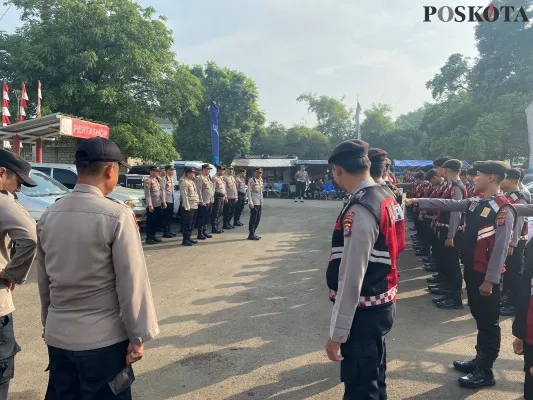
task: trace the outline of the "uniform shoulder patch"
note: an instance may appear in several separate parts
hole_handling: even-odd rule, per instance
[[[125,207],[127,207],[125,203],[123,201],[109,197],[105,196],[105,198],[116,203],[121,205]]]
[[[506,224],[506,220],[508,212],[507,206],[503,208],[501,208],[497,215],[496,220],[496,225],[499,226],[503,226]]]
[[[148,179],[147,178],[144,182],[145,187],[148,188],[150,187],[150,180]]]
[[[351,210],[349,210],[345,215],[343,221],[343,233],[344,237],[350,237],[352,233],[352,231],[353,221],[355,216],[355,212]]]

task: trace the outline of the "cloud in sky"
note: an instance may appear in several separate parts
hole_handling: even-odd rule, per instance
[[[204,0],[141,0],[144,6],[151,5],[168,18],[168,24],[174,33],[176,53],[181,61],[190,64],[204,63],[208,60],[214,60],[220,65],[240,70],[256,81],[260,92],[260,103],[267,113],[267,118],[288,124],[313,121],[305,106],[295,100],[301,93],[309,91],[336,97],[344,97],[347,104],[354,108],[358,94],[364,109],[376,101],[392,104],[395,116],[415,109],[432,98],[424,85],[441,67],[450,54],[458,52],[472,57],[476,55],[472,23],[423,23],[423,5],[460,5],[438,0],[397,0],[393,2],[386,0],[224,0],[220,1]],[[17,23],[17,14],[10,10],[7,17],[9,26]],[[471,1],[472,4],[486,4],[486,1]]]

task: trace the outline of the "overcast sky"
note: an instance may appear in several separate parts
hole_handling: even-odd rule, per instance
[[[301,93],[309,91],[336,97],[344,97],[347,104],[355,109],[358,94],[363,110],[374,102],[391,103],[395,116],[415,109],[432,98],[424,85],[439,69],[451,53],[458,52],[475,58],[476,53],[472,23],[423,23],[423,5],[457,5],[462,4],[438,0],[251,0],[141,0],[144,6],[151,5],[168,18],[168,23],[174,34],[176,52],[180,61],[190,64],[204,63],[210,59],[221,65],[242,71],[256,81],[260,92],[260,103],[270,121],[276,120],[286,124],[303,122],[312,123],[313,119],[304,106],[295,101]],[[19,24],[17,11],[10,9],[0,24],[0,29],[11,30]],[[471,0],[468,4],[487,5],[487,1]],[[6,8],[0,4],[0,17]]]

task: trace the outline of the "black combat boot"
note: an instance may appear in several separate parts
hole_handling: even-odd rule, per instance
[[[453,362],[454,369],[455,369],[461,372],[468,374],[474,371],[477,367],[477,361],[478,360],[475,359],[467,361],[458,360]]]
[[[458,380],[459,384],[463,387],[472,389],[476,389],[489,386],[494,386],[496,382],[494,376],[492,369],[482,369],[476,366],[476,369],[467,375],[459,378]]]
[[[212,238],[212,235],[211,235],[207,233],[207,229],[205,227],[202,232],[204,237],[206,237],[208,239]]]
[[[431,284],[437,284],[442,282],[442,278],[439,274],[435,274],[430,277],[426,279],[427,282]]]
[[[252,240],[256,241],[261,239],[259,237],[255,235],[255,233],[251,231],[249,234],[248,239],[248,240]]]
[[[464,307],[462,301],[455,299],[451,297],[447,297],[444,301],[438,302],[436,304],[437,307],[443,309],[463,309]]]
[[[197,238],[199,240],[206,240],[207,238],[204,234],[202,230],[200,229],[198,229],[198,233]]]
[[[194,246],[194,243],[188,238],[184,238],[182,242],[183,247],[184,246],[189,246],[187,247]]]

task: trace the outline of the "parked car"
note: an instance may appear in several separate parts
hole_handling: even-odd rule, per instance
[[[128,206],[132,209],[136,216],[138,223],[143,224],[146,220],[146,204],[144,192],[143,190],[133,189],[117,186],[107,197],[124,202]],[[32,163],[32,168],[54,178],[68,189],[73,189],[78,179],[76,167],[74,165],[62,164],[42,164]]]
[[[35,221],[39,221],[39,220],[46,209],[58,199],[71,192],[63,185],[49,176],[39,171],[32,170],[30,173],[30,177],[37,183],[37,187],[31,187],[21,186],[21,192],[17,192],[17,200],[27,211]]]

